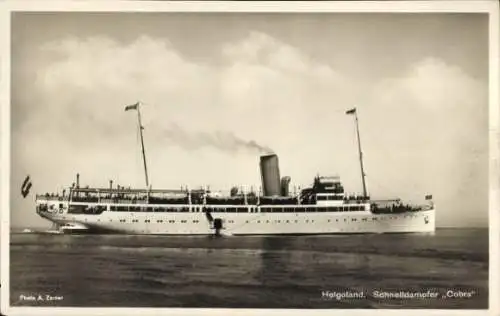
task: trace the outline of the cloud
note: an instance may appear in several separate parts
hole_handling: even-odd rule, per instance
[[[300,131],[308,127],[311,118],[322,119],[322,114],[310,108],[330,104],[331,100],[322,98],[338,89],[341,81],[335,71],[328,66],[314,61],[298,49],[265,34],[253,32],[239,42],[227,43],[220,49],[221,64],[206,64],[193,62],[177,51],[167,39],[143,36],[125,44],[106,37],[67,38],[47,43],[38,50],[25,69],[32,71],[36,80],[19,83],[14,87],[14,94],[22,96],[29,90],[31,98],[16,106],[20,124],[15,126],[14,137],[25,145],[14,148],[14,154],[18,161],[15,176],[23,178],[28,171],[37,182],[36,192],[52,191],[73,181],[74,174],[81,173],[83,182],[102,186],[112,177],[117,183],[143,186],[142,164],[137,139],[137,118],[134,112],[124,112],[124,107],[139,100],[144,104],[142,110],[146,148],[152,181],[158,187],[172,187],[181,183],[195,185],[209,183],[218,188],[243,183],[258,185],[260,179],[256,155],[271,148],[288,157],[288,165],[296,165],[307,158],[307,148],[317,146],[308,141],[309,135]],[[312,163],[306,168],[308,181],[315,168]],[[303,148],[291,158],[301,143]],[[260,150],[239,150],[244,148],[255,148]],[[236,152],[240,155],[238,159],[233,158]]]
[[[68,38],[45,44],[39,53],[51,61],[37,66],[35,87],[38,107],[30,108],[31,114],[23,129],[27,131],[38,130],[39,136],[62,138],[67,144],[77,140],[80,145],[97,148],[109,146],[102,140],[103,133],[114,138],[113,143],[119,144],[130,138],[135,122],[135,116],[122,111],[124,106],[139,100],[144,102],[143,119],[150,137],[156,141],[166,142],[161,136],[172,123],[182,127],[183,131],[195,135],[218,132],[229,133],[242,140],[251,140],[271,146],[286,139],[301,141],[301,134],[291,136],[291,132],[306,128],[310,120],[324,120],[324,113],[311,109],[331,106],[334,101],[346,97],[345,80],[329,66],[316,62],[296,48],[262,33],[252,32],[239,42],[228,43],[221,48],[222,65],[201,64],[190,61],[174,49],[168,40],[143,36],[129,43],[121,43],[106,37]],[[49,126],[39,126],[42,117],[54,118]]]
[[[106,37],[68,38],[45,44],[36,54],[42,57],[30,67],[36,70],[36,82],[14,83],[14,95],[31,94],[37,102],[20,104],[15,108],[23,118],[14,130],[15,144],[14,154],[18,164],[13,179],[22,181],[28,171],[37,182],[36,191],[50,191],[73,180],[73,175],[79,171],[88,183],[105,185],[110,178],[123,185],[143,185],[142,164],[137,139],[136,113],[123,111],[126,105],[142,100],[145,141],[152,181],[156,187],[170,187],[188,183],[191,187],[209,183],[214,187],[230,187],[236,184],[258,185],[260,180],[257,158],[259,152],[239,149],[259,146],[272,148],[280,157],[282,174],[290,175],[296,184],[307,185],[316,173],[340,173],[348,189],[354,191],[360,188],[358,159],[352,118],[343,114],[347,108],[358,105],[369,190],[376,195],[397,194],[416,201],[430,191],[440,201],[440,223],[453,222],[453,218],[481,222],[469,209],[483,204],[483,193],[465,197],[470,187],[477,192],[485,192],[483,185],[488,170],[484,165],[488,145],[484,140],[487,123],[486,86],[456,67],[434,58],[425,59],[409,67],[399,76],[360,87],[357,79],[340,73],[329,64],[316,60],[297,48],[267,34],[251,31],[248,36],[220,47],[220,63],[213,64],[194,62],[165,39],[142,36],[130,42],[119,42]]]
[[[381,90],[384,95],[378,94],[379,101],[386,105],[393,104],[395,100],[405,97],[407,98],[406,104],[410,103],[413,107],[420,107],[422,110],[440,112],[444,111],[463,110],[464,104],[466,107],[475,106],[480,102],[484,102],[484,94],[486,86],[478,80],[470,76],[457,66],[447,64],[438,58],[428,57],[411,66],[404,75],[398,78],[387,78],[376,88]]]
[[[374,88],[371,99],[373,108],[370,112],[373,125],[369,127],[374,135],[378,135],[373,131],[387,128],[385,117],[393,112],[397,118],[389,122],[390,129],[398,132],[385,134],[386,154],[379,152],[378,163],[389,161],[393,169],[384,169],[387,185],[392,181],[396,183],[403,183],[419,192],[426,190],[433,192],[439,206],[438,217],[441,224],[453,225],[467,222],[474,225],[483,222],[487,219],[487,213],[478,211],[488,209],[487,191],[488,182],[488,89],[486,84],[470,76],[458,67],[434,58],[426,58],[412,66],[398,78],[388,78]]]
[[[292,46],[282,42],[266,34],[258,32],[250,32],[249,36],[240,41],[233,43],[229,43],[223,47],[222,54],[230,60],[239,62],[247,66],[261,66],[269,69],[273,69],[278,73],[284,75],[304,76],[317,79],[330,80],[338,79],[340,75],[335,73],[331,68],[323,64],[315,62],[311,58]]]
[[[284,109],[292,112],[298,109],[303,109],[306,102],[314,107],[326,101],[321,96],[332,95],[336,92],[340,95],[345,93],[339,93],[345,86],[346,79],[329,66],[315,61],[297,49],[265,34],[254,32],[250,32],[249,36],[240,41],[225,45],[222,49],[222,53],[226,60],[226,66],[221,75],[222,82],[221,87],[221,92],[225,102],[239,106],[256,110],[272,111],[276,108],[278,112]]]

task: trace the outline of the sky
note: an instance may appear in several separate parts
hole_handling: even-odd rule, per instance
[[[11,226],[47,226],[34,212],[34,194],[59,191],[71,184],[79,172],[82,185],[105,187],[110,179],[123,186],[145,187],[136,112],[124,110],[125,106],[140,101],[150,182],[154,188],[198,187],[209,184],[212,189],[228,190],[234,185],[257,188],[260,184],[258,147],[272,149],[279,157],[281,175],[292,177],[292,186],[308,187],[316,175],[340,175],[347,192],[362,192],[354,120],[344,111],[357,107],[368,191],[373,198],[399,197],[414,203],[422,203],[426,194],[432,194],[437,208],[437,226],[488,226],[488,16],[483,14],[279,13],[34,13],[14,13],[12,20],[11,137]],[[34,183],[30,195],[23,199],[18,189],[28,174]]]

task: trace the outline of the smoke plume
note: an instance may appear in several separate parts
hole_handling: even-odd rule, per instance
[[[241,152],[245,152],[255,154],[267,154],[275,152],[267,146],[258,143],[254,140],[246,140],[239,137],[230,132],[225,131],[205,132],[190,132],[185,130],[176,124],[171,124],[168,128],[164,129],[162,134],[167,138],[169,142],[189,150],[194,150],[206,147],[212,147],[223,151],[232,153]]]

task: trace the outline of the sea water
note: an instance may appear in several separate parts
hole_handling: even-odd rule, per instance
[[[12,306],[132,307],[214,307],[237,308],[446,308],[483,309],[488,307],[488,229],[438,229],[435,234],[368,234],[364,235],[215,237],[96,235],[53,235],[33,233],[10,233],[10,301]]]

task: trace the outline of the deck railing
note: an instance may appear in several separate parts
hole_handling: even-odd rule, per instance
[[[69,196],[67,195],[49,194],[47,194],[39,195],[37,193],[36,198],[38,200],[57,201],[67,201],[69,200]]]

